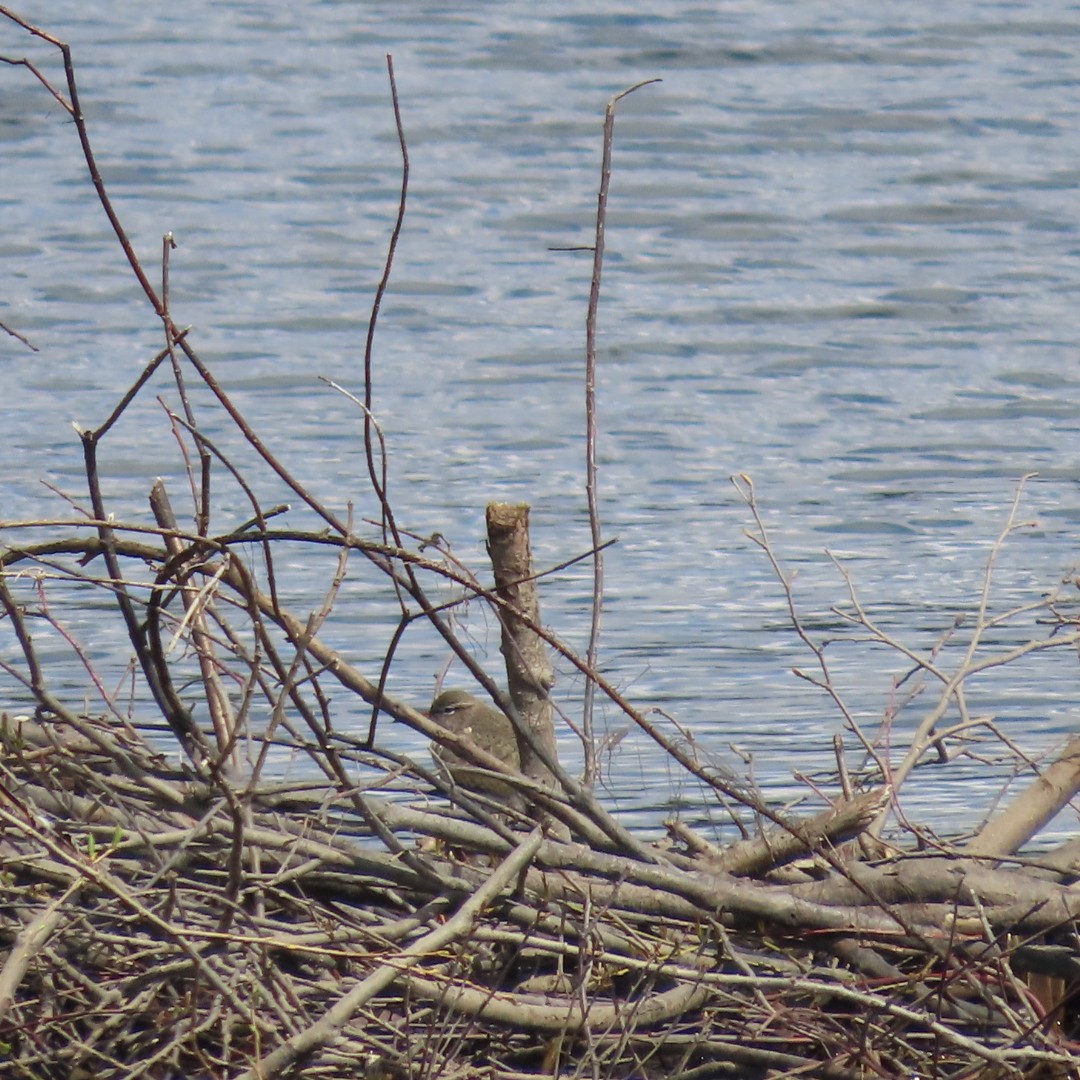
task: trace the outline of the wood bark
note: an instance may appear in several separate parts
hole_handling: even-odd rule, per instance
[[[486,512],[489,553],[493,568],[497,594],[505,603],[498,610],[501,627],[501,650],[505,660],[510,698],[521,719],[553,758],[557,760],[557,749],[549,691],[554,683],[554,674],[545,643],[517,613],[533,624],[540,625],[539,597],[533,570],[529,532],[529,505],[491,502]],[[526,740],[519,737],[522,773],[549,788],[555,786],[552,775]]]
[[[1080,735],[1073,738],[1059,756],[1005,811],[994,816],[967,846],[968,853],[975,855],[1009,855],[1017,851],[1043,828],[1080,790]]]

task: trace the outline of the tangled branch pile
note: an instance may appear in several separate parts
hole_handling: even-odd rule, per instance
[[[1027,860],[1015,854],[1076,792],[1078,740],[964,848],[950,848],[890,819],[895,796],[916,764],[972,732],[964,682],[987,665],[1018,661],[1034,650],[1077,648],[1076,620],[1053,595],[1021,613],[1054,623],[1056,633],[984,661],[977,649],[993,624],[983,598],[963,647],[923,656],[892,642],[853,598],[847,617],[865,633],[897,648],[939,695],[900,761],[866,738],[867,770],[854,779],[841,770],[831,804],[814,817],[790,817],[756,790],[701,761],[539,625],[526,546],[496,564],[496,587],[487,589],[448,555],[398,529],[379,467],[369,392],[364,403],[371,484],[383,510],[375,541],[298,483],[247,423],[150,285],[105,194],[88,145],[68,46],[0,7],[0,14],[59,48],[65,62],[66,95],[27,65],[75,120],[100,197],[165,332],[165,346],[99,429],[83,432],[88,504],[72,521],[0,523],[0,622],[12,643],[0,666],[28,704],[4,713],[0,738],[0,1061],[5,1075],[43,1077],[668,1077],[1075,1076],[1080,1066],[1071,989],[1080,978],[1075,921],[1076,844]],[[632,835],[554,756],[545,654],[554,648],[711,793],[746,838],[722,849],[678,822],[663,846]],[[351,558],[400,599],[402,627],[425,618],[515,724],[521,772],[383,690],[384,673],[369,679],[319,636]],[[193,460],[191,528],[179,526],[163,484],[150,493],[154,522],[114,520],[97,466],[105,437],[153,372],[168,361],[175,374],[177,408],[169,420]],[[128,702],[107,691],[76,641],[100,714],[67,705],[32,627],[64,634],[59,598],[85,603],[88,588],[106,598],[134,653]],[[201,434],[184,378],[205,384],[271,473],[322,520],[317,532],[278,531],[246,478]],[[378,735],[358,740],[335,727],[329,688],[350,692],[514,788],[513,801],[394,753]],[[511,694],[505,696],[460,641],[432,590],[442,582],[489,605],[503,628]],[[304,615],[282,602],[275,567],[295,550],[334,552],[338,565],[319,609]],[[208,497],[225,475],[250,498],[252,521],[242,528],[216,528]],[[281,751],[311,763],[311,783],[276,781],[268,762]],[[825,656],[792,607],[792,620],[820,665],[815,681],[832,692]],[[775,559],[748,484],[740,481],[763,550]],[[502,510],[490,509],[495,553]]]

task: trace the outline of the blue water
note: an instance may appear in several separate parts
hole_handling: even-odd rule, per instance
[[[483,574],[482,511],[489,498],[530,501],[538,561],[554,564],[586,549],[582,361],[590,255],[550,249],[591,243],[603,109],[611,95],[644,78],[662,78],[619,104],[600,329],[599,452],[604,534],[620,540],[609,553],[602,667],[637,703],[671,712],[720,763],[742,769],[737,747],[775,798],[805,791],[791,774],[828,768],[842,718],[827,695],[790,673],[815,661],[792,631],[782,590],[763,555],[742,535],[753,522],[728,477],[749,473],[807,625],[817,637],[854,636],[829,609],[849,602],[837,557],[881,628],[913,648],[926,649],[978,603],[986,561],[1023,474],[1038,472],[1022,498],[1021,529],[1002,550],[992,592],[994,613],[1037,599],[1072,568],[1080,509],[1079,243],[1078,6],[1053,3],[908,4],[890,11],[839,3],[627,4],[587,15],[571,3],[383,4],[89,4],[55,0],[21,9],[73,45],[86,116],[106,181],[139,252],[157,278],[163,232],[177,236],[170,269],[174,316],[278,455],[337,510],[372,516],[355,405],[317,381],[322,375],[358,392],[365,327],[396,207],[401,172],[384,59],[393,53],[412,168],[407,220],[377,338],[375,410],[389,444],[392,499],[400,522],[422,535],[438,530]],[[87,183],[72,126],[24,68],[0,68],[0,319],[40,347],[36,355],[0,334],[5,380],[0,516],[22,519],[67,513],[41,479],[81,498],[82,456],[69,422],[96,425],[162,341]],[[1031,755],[1044,752],[1076,727],[1077,658],[1060,650],[984,675],[969,688],[971,714],[990,715]],[[161,376],[106,441],[104,464],[113,511],[145,519],[149,483],[162,474],[179,502],[187,482],[155,393],[176,398]],[[672,800],[694,821],[708,810],[639,735],[612,754],[605,789],[632,824],[652,823]],[[356,561],[325,634],[373,676],[394,623],[394,598]],[[989,806],[1001,771],[963,762],[912,784],[907,809],[943,832],[973,824]],[[829,646],[837,688],[871,735],[910,664],[890,650],[853,641]],[[583,565],[544,584],[545,619],[572,645],[585,646],[590,581]],[[422,704],[445,654],[435,636],[420,628],[406,636],[390,689]],[[92,629],[95,661],[117,681],[129,651],[99,605],[69,614],[73,629]],[[300,558],[283,572],[301,611],[320,606],[332,569]],[[246,468],[252,459],[204,393],[195,395],[205,429]],[[3,25],[0,54],[32,57],[56,77],[56,55]],[[466,621],[479,653],[498,670],[497,632],[474,605]],[[935,699],[930,689],[900,710],[891,738],[897,748]],[[244,500],[221,482],[220,529],[250,516]],[[1043,632],[1027,617],[995,634],[991,651]],[[572,712],[582,687],[564,663],[557,692]],[[342,727],[360,726],[363,710],[341,695],[334,712]],[[423,752],[411,733],[385,728],[388,745]],[[950,670],[966,641],[963,628],[940,659]],[[81,701],[82,672],[73,665],[67,692]],[[258,488],[269,503],[284,497],[269,481]],[[312,519],[296,509],[283,520],[300,528]]]

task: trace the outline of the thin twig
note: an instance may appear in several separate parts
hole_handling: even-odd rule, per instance
[[[597,321],[605,245],[607,206],[610,183],[615,110],[618,102],[641,87],[661,80],[649,79],[638,83],[616,95],[609,101],[605,114],[600,187],[598,194],[592,276],[586,318],[585,395],[586,429],[586,489],[593,556],[593,588],[589,639],[586,654],[586,666],[593,671],[597,671],[604,587],[603,547],[597,475],[597,412],[596,397]],[[588,786],[595,782],[597,772],[596,748],[594,738],[593,716],[595,685],[588,679],[584,692],[582,728],[585,758],[583,779]]]

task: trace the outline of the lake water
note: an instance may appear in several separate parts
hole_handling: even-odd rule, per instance
[[[412,166],[408,215],[376,341],[375,411],[389,442],[392,499],[400,523],[423,535],[439,529],[479,571],[487,500],[530,501],[537,560],[553,565],[587,549],[582,366],[591,256],[550,249],[591,243],[605,103],[640,79],[662,78],[619,105],[600,328],[599,449],[604,534],[620,541],[608,554],[602,667],[638,703],[668,710],[720,761],[743,768],[730,743],[753,755],[755,776],[778,798],[800,793],[791,771],[827,768],[842,721],[834,704],[790,670],[812,667],[766,559],[742,534],[752,521],[728,478],[747,472],[812,632],[837,634],[848,589],[825,550],[841,559],[880,625],[914,648],[926,648],[977,604],[986,560],[1022,475],[1033,472],[1020,517],[1036,522],[1003,549],[991,605],[999,613],[1049,591],[1076,560],[1080,466],[1080,198],[1080,7],[1047,2],[875,5],[754,0],[711,5],[675,0],[597,9],[569,3],[152,3],[49,0],[19,10],[72,44],[91,135],[113,200],[148,267],[158,266],[162,233],[174,232],[173,314],[277,454],[334,507],[372,516],[356,408],[317,377],[361,391],[364,331],[396,208],[401,169],[384,61],[392,52]],[[34,341],[38,354],[0,334],[5,380],[0,469],[3,518],[57,515],[64,507],[39,481],[81,493],[82,458],[70,421],[96,426],[162,341],[86,180],[73,127],[24,68],[0,67],[0,320]],[[970,688],[969,705],[1035,755],[1076,728],[1077,657],[1059,651],[989,674]],[[169,393],[164,377],[142,396],[104,449],[112,509],[142,518],[152,478],[165,475],[177,500],[186,488],[155,393]],[[710,813],[640,736],[627,738],[612,758],[605,787],[626,821],[647,827],[674,801],[696,822]],[[927,770],[904,803],[914,816],[945,832],[976,823],[999,785],[982,766]],[[373,677],[393,624],[394,599],[355,562],[330,632]],[[873,732],[906,665],[895,653],[854,643],[830,647],[837,683],[858,720]],[[545,618],[557,633],[583,648],[588,628],[589,575],[581,566],[544,585]],[[445,652],[422,628],[406,637],[390,688],[422,705]],[[96,610],[71,616],[75,630],[93,628],[93,660],[118,678],[129,651]],[[328,576],[298,564],[286,583],[303,610],[319,605]],[[3,24],[0,54],[33,57],[59,78],[55,54]],[[474,606],[467,629],[497,671],[497,635]],[[900,745],[932,700],[925,695],[899,713],[892,741]],[[242,458],[237,438],[200,398],[206,430]],[[218,529],[250,516],[243,500],[222,498]],[[582,687],[564,664],[556,694],[573,710]],[[401,750],[423,750],[411,733],[387,727],[382,736]],[[341,726],[366,723],[356,702],[338,701]],[[999,650],[1033,630],[1027,623],[994,636]]]

